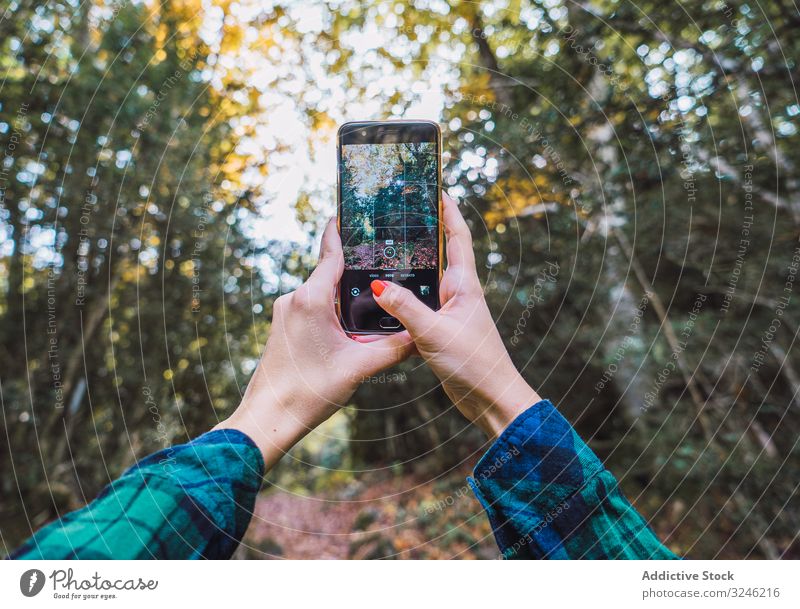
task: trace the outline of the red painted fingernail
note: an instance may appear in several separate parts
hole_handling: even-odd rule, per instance
[[[372,291],[375,295],[379,297],[383,292],[387,286],[387,282],[379,280],[373,280],[370,285]]]

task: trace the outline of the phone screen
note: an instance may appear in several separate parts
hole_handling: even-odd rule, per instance
[[[343,326],[348,332],[364,333],[400,331],[403,326],[375,303],[370,288],[371,281],[378,279],[398,283],[409,289],[432,309],[439,308],[440,248],[440,149],[438,127],[431,122],[384,122],[380,123],[347,123],[339,132],[339,223],[344,253],[345,268],[340,287],[340,310]]]

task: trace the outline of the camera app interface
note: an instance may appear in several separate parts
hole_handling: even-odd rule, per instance
[[[411,290],[424,302],[435,309],[438,303],[438,156],[436,142],[402,142],[394,143],[346,144],[342,146],[340,174],[341,200],[341,233],[345,263],[345,271],[342,283],[345,300],[352,302],[354,311],[360,311],[361,322],[374,315],[384,315],[372,301],[368,284],[375,278],[399,283]],[[380,328],[387,328],[385,320],[376,320]]]

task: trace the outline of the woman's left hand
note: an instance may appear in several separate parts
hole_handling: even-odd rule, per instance
[[[294,292],[281,296],[274,302],[271,329],[264,353],[248,386],[241,404],[230,418],[217,425],[214,429],[233,428],[245,433],[261,448],[268,470],[296,442],[344,405],[362,381],[407,358],[416,349],[407,331],[387,336],[361,337],[361,343],[351,339],[342,329],[335,310],[335,291],[344,269],[342,245],[334,220],[324,230],[318,266],[306,282]]]

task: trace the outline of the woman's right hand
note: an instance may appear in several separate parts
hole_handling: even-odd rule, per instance
[[[485,301],[476,270],[470,231],[455,201],[444,193],[443,221],[447,240],[447,255],[448,265],[440,286],[441,309],[436,313],[423,303],[409,290],[393,283],[374,281],[371,285],[376,302],[386,311],[401,321],[412,337],[419,353],[426,361],[440,380],[447,395],[465,416],[484,430],[490,438],[497,437],[521,413],[541,399],[515,368],[497,330]]]

